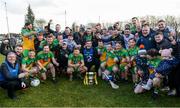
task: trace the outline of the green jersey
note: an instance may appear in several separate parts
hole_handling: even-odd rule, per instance
[[[36,36],[32,35],[32,32],[35,32],[33,30],[25,29],[25,28],[21,30],[22,37],[23,36],[29,36],[27,37],[31,38]]]
[[[124,58],[128,56],[128,54],[127,50],[125,50],[124,48],[120,50],[116,50],[115,53],[117,57],[123,57]]]
[[[93,36],[91,35],[87,35],[83,38],[85,38],[85,42],[88,41],[92,41]]]
[[[26,65],[26,68],[30,68],[36,65],[36,60],[37,62],[36,58],[32,58],[32,59],[28,57],[26,57],[22,59],[22,65]]]
[[[68,61],[71,61],[72,64],[77,64],[77,63],[81,64],[81,61],[84,60],[84,59],[82,54],[76,55],[78,56],[74,56],[74,55],[75,54],[71,53],[68,58]]]
[[[130,57],[137,55],[138,53],[139,48],[136,46],[134,48],[130,48],[128,49],[128,53]]]
[[[106,47],[101,47],[103,48],[97,47],[96,48],[96,49],[98,53],[99,56],[100,54],[100,58],[99,58],[101,62],[104,62],[106,59],[106,54],[107,50]]]
[[[51,51],[47,53],[45,53],[42,51],[40,51],[37,55],[37,59],[41,64],[45,66],[46,65],[51,62],[52,58],[54,58],[54,55]]]
[[[161,61],[160,57],[157,57],[153,59],[149,59],[148,62],[149,65],[154,68],[158,67],[158,66]]]
[[[107,51],[106,47],[101,47],[103,48],[97,47],[96,46],[96,50],[98,51],[98,54],[103,54],[101,53],[107,52]]]
[[[110,67],[116,64],[116,61],[114,60],[116,57],[115,53],[112,51],[107,51],[106,56],[106,63],[108,67]]]
[[[52,43],[50,44],[49,45],[51,51],[54,51],[56,46],[58,46],[59,42],[57,39],[54,39]],[[40,47],[39,45],[40,49],[43,49],[43,46],[48,44],[46,40],[44,40],[40,43]]]
[[[130,27],[131,32],[134,33],[137,31],[136,28],[137,27],[133,24],[131,24]]]

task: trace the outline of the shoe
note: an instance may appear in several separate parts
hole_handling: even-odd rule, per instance
[[[175,96],[177,94],[175,88],[174,90],[170,90],[168,93],[168,96]]]
[[[16,95],[11,95],[13,96],[9,95],[8,96],[9,98],[13,100],[14,100],[18,99]]]
[[[73,77],[71,76],[70,75],[69,81],[73,81]]]
[[[147,85],[143,85],[142,88],[149,91],[151,88],[151,87]]]
[[[55,84],[58,82],[56,81],[58,80],[54,79],[51,81]]]
[[[14,100],[18,100],[19,98],[16,96],[14,96],[10,99]]]
[[[160,90],[164,92],[167,91],[169,91],[171,89],[167,86],[161,89]]]
[[[153,92],[152,95],[152,97],[154,100],[158,98],[159,96],[159,95],[157,92]]]
[[[82,81],[83,78],[81,74],[77,74],[77,77],[81,79]]]
[[[134,83],[133,90],[135,89],[138,84],[136,83]]]
[[[42,84],[46,84],[45,81],[46,80],[41,80],[40,83]]]

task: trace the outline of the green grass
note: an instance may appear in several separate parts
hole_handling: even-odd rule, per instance
[[[22,107],[20,106],[29,107],[41,107],[39,106],[47,107],[51,107],[56,106],[61,107],[65,106],[66,107],[70,106],[73,107],[98,107],[102,106],[107,107],[113,106],[111,107],[128,106],[141,106],[145,107],[146,106],[155,107],[159,106],[164,107],[175,107],[180,106],[180,99],[175,97],[169,97],[164,94],[166,93],[161,93],[161,97],[160,97],[156,100],[151,99],[151,94],[150,92],[138,95],[133,94],[132,84],[126,84],[120,83],[120,88],[117,90],[112,89],[108,83],[107,85],[107,82],[100,80],[98,85],[87,86],[83,85],[82,81],[78,80],[75,80],[71,82],[66,78],[60,78],[58,83],[55,86],[50,80],[49,82],[48,80],[46,84],[40,84],[40,86],[36,87],[32,87],[24,91],[18,91],[17,94],[19,98],[19,100],[12,100],[7,97],[6,92],[5,90],[1,89],[0,90],[0,107],[8,107],[15,106]]]
[[[65,77],[61,76],[63,77],[58,78],[59,82],[55,85],[51,81],[47,80],[46,84],[41,84],[37,87],[32,87],[25,90],[21,90],[16,93],[19,98],[18,100],[12,100],[8,98],[5,90],[1,88],[0,89],[0,107],[10,107],[14,106],[21,107],[54,107],[87,107],[118,107],[122,106],[124,107],[128,106],[133,107],[133,106],[140,107],[138,106],[146,107],[144,106],[155,107],[176,107],[180,106],[180,98],[174,97],[168,97],[165,93],[161,93],[161,95],[157,100],[153,100],[151,97],[151,93],[149,92],[143,94],[137,95],[133,93],[132,84],[119,83],[120,88],[116,90],[112,89],[108,83],[99,79],[98,81],[99,85],[86,86],[82,84],[84,83],[80,80],[74,80],[71,82]]]

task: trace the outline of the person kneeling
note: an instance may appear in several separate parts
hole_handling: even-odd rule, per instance
[[[6,60],[2,64],[0,68],[0,85],[2,88],[7,89],[8,97],[12,98],[10,99],[15,99],[17,98],[15,94],[15,91],[18,90],[23,89],[27,87],[28,87],[26,83],[24,82],[23,78],[29,75],[29,73],[25,72],[27,73],[21,73],[20,70],[20,65],[17,61],[17,55],[13,52],[9,52],[6,57]]]
[[[83,56],[80,52],[78,48],[74,48],[74,49],[73,53],[69,55],[68,60],[68,62],[67,75],[68,73],[70,78],[69,79],[71,82],[73,78],[73,73],[76,73],[78,77],[81,77],[79,78],[83,79],[82,76],[82,74],[86,72],[87,71],[87,67],[84,66],[84,60]]]

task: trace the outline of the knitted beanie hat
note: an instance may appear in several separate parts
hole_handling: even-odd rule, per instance
[[[138,52],[138,55],[146,55],[147,53],[146,49],[144,49],[144,45],[142,44],[138,47],[140,48]]]

